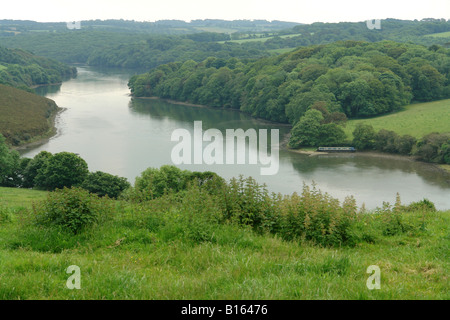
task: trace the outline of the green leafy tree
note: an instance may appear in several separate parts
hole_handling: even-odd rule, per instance
[[[4,137],[0,133],[0,185],[3,186],[14,187],[16,183],[15,178],[17,170],[18,170],[20,161],[19,160],[20,157],[17,151],[13,150],[10,150],[5,141],[6,141]]]
[[[443,163],[450,164],[450,133],[431,133],[422,138],[417,144],[417,149],[415,153],[421,159],[428,162]]]
[[[87,163],[80,157],[76,154],[68,152],[61,152],[50,157],[38,171],[38,173],[34,180],[36,185],[37,186],[48,190],[52,190],[56,188],[61,189],[64,187],[68,187],[77,186],[85,180],[89,172]]]
[[[360,123],[359,122],[353,132],[353,144],[355,148],[362,150],[369,149],[373,149],[375,145],[375,139],[376,135],[375,131],[371,125],[364,124]]]
[[[101,197],[106,196],[112,198],[116,198],[125,190],[131,186],[125,178],[116,176],[106,173],[99,171],[93,173],[89,173],[86,178],[81,185],[82,188]]]
[[[314,109],[310,109],[305,114],[297,123],[293,128],[291,132],[291,138],[290,136],[289,146],[293,148],[298,148],[301,146],[317,146],[319,142],[319,139],[321,123],[324,119],[321,112]]]
[[[319,127],[319,134],[316,146],[337,146],[341,145],[345,142],[346,136],[344,131],[341,126],[340,126],[335,123],[327,123],[329,124],[324,124]]]
[[[377,134],[376,132],[375,139],[375,148],[380,151],[384,152],[393,153],[397,153],[397,147],[396,142],[399,138],[397,134],[393,131],[386,130],[384,129],[380,129]]]
[[[41,151],[41,152],[34,157],[34,158],[29,161],[23,171],[23,187],[26,188],[30,188],[34,187],[36,183],[35,180],[39,170],[47,165],[47,161],[53,156],[50,152],[45,151]]]
[[[417,142],[416,138],[409,135],[404,135],[399,137],[395,139],[395,143],[396,147],[398,153],[407,155],[411,154],[412,151]]]
[[[191,171],[183,170],[171,165],[165,165],[160,168],[149,168],[142,172],[141,176],[136,178],[135,185],[135,189],[138,199],[143,200],[148,200],[159,197],[168,192],[177,192],[186,189],[191,176]]]

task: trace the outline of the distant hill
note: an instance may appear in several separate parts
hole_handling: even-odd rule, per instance
[[[28,89],[33,86],[60,83],[63,79],[71,77],[76,75],[76,68],[68,66],[60,62],[37,56],[27,51],[19,49],[10,49],[0,46],[0,84],[8,85],[25,89]]]
[[[186,34],[198,32],[220,30],[231,33],[234,32],[245,31],[258,32],[273,31],[291,28],[300,24],[293,22],[258,20],[241,20],[199,19],[188,22],[180,20],[161,20],[153,22],[145,22],[130,20],[116,20],[112,19],[106,20],[97,20],[80,21],[82,29],[97,30],[105,30],[117,32],[130,32],[158,34]],[[7,36],[12,36],[20,34],[59,32],[67,32],[71,31],[67,27],[67,22],[40,22],[25,20],[0,20],[0,35]]]
[[[290,49],[318,44],[324,44],[348,40],[375,42],[386,40],[424,45],[428,47],[433,45],[450,46],[450,21],[439,19],[408,20],[388,19],[381,20],[381,29],[369,29],[365,21],[355,22],[299,24],[290,22],[258,20],[239,20],[231,21],[207,19],[188,22],[177,20],[165,20],[153,22],[143,22],[119,20],[99,20],[81,21],[80,29],[68,30],[66,22],[52,23],[39,23],[31,21],[0,20],[0,43],[9,48],[19,48],[31,51],[36,54],[67,63],[80,63],[98,66],[151,68],[168,62],[192,60],[199,62],[209,56],[226,59],[231,57],[252,59],[286,52]]]
[[[18,145],[24,142],[29,142],[38,136],[45,136],[50,134],[53,128],[51,119],[59,109],[54,101],[22,90],[0,84],[0,132],[6,139],[8,144],[13,145]]]

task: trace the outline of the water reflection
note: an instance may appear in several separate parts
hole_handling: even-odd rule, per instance
[[[192,132],[194,121],[202,121],[203,129],[217,128],[224,134],[226,129],[280,129],[280,139],[289,132],[289,127],[253,119],[249,115],[233,110],[186,106],[155,99],[134,99],[130,97],[127,85],[129,76],[137,72],[133,70],[129,71],[105,69],[79,68],[77,78],[64,82],[62,86],[39,87],[39,92],[56,101],[59,106],[66,109],[57,119],[58,135],[46,143],[24,152],[24,156],[31,157],[44,150],[54,153],[64,151],[79,153],[88,163],[91,171],[99,170],[126,177],[131,183],[147,167],[159,167],[165,164],[171,164],[171,151],[175,144],[169,139],[174,129],[184,128]],[[365,203],[368,208],[380,207],[383,201],[395,202],[395,192],[399,192],[404,203],[429,198],[439,209],[450,208],[450,185],[449,176],[436,171],[434,166],[398,158],[376,158],[358,154],[335,154],[310,156],[280,149],[280,168],[278,174],[271,176],[260,176],[260,166],[250,165],[184,165],[180,168],[198,171],[214,171],[227,179],[240,174],[254,177],[259,183],[266,183],[270,191],[288,194],[301,191],[304,182],[309,184],[315,181],[320,189],[342,200],[348,195],[355,195],[359,205]]]

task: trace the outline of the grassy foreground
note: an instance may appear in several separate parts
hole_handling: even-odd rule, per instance
[[[404,110],[391,114],[373,118],[365,119],[349,120],[346,125],[345,131],[348,137],[352,139],[352,133],[358,123],[362,123],[372,125],[376,131],[384,129],[393,131],[400,135],[408,134],[419,139],[432,132],[436,132],[441,133],[446,132],[450,132],[450,99],[424,103],[411,104],[403,108]]]
[[[404,218],[413,228],[399,235],[384,235],[380,232],[385,216],[381,213],[363,215],[359,223],[367,228],[370,237],[364,242],[351,246],[325,248],[305,242],[285,241],[273,235],[256,233],[248,228],[231,224],[215,225],[200,242],[186,236],[177,220],[183,212],[172,212],[164,225],[158,225],[155,206],[112,201],[113,211],[112,218],[76,235],[32,225],[30,211],[33,201],[45,199],[46,193],[27,190],[0,188],[0,299],[450,299],[449,273],[450,211],[429,213],[415,212],[404,213]],[[370,265],[378,265],[381,271],[381,290],[370,290],[365,286],[369,275],[365,272]],[[69,290],[65,284],[70,275],[65,270],[72,265],[80,266],[81,273],[81,290]]]

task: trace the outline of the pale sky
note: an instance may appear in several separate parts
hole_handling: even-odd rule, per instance
[[[450,19],[450,0],[313,0],[225,0],[221,1],[209,0],[94,0],[1,0],[0,9],[0,19],[33,20],[43,22],[59,22],[98,19],[120,19],[142,21],[153,21],[167,19],[173,19],[189,21],[196,19],[221,19],[225,20],[244,19],[253,19],[278,20],[305,23],[321,22],[360,21],[371,19],[377,19],[394,18],[408,20],[427,18],[441,18]]]

